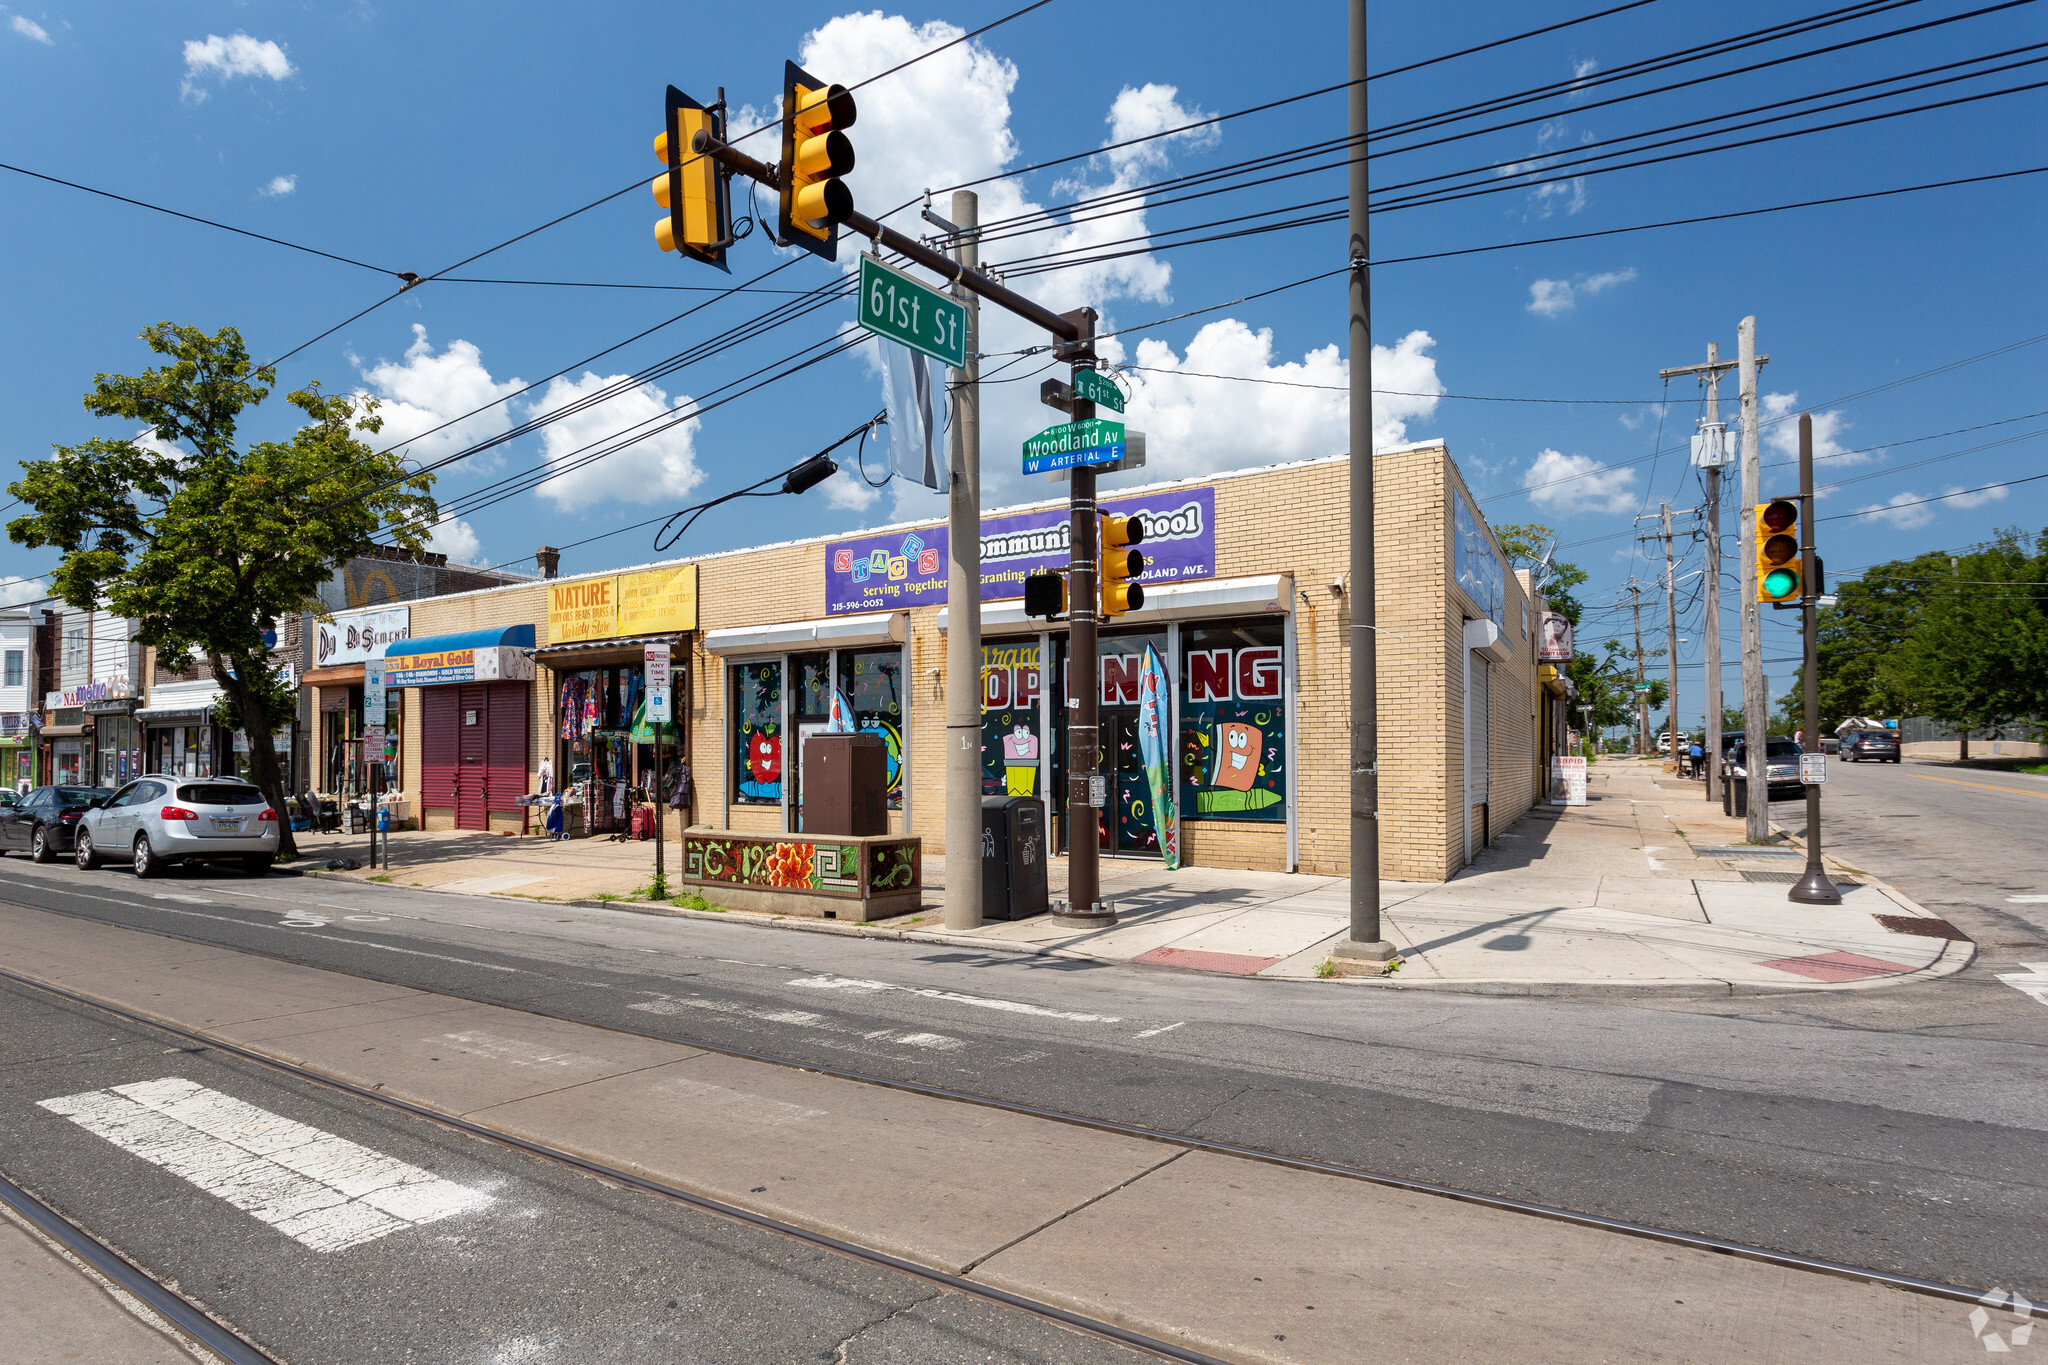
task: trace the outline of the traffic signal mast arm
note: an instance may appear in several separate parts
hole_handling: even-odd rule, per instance
[[[844,227],[929,269],[961,287],[1047,331],[1061,341],[1074,341],[1082,334],[1074,322],[976,272],[967,270],[940,252],[855,210],[843,218]],[[755,159],[702,131],[693,140],[692,151],[710,157],[768,188],[781,192],[781,177],[777,168]]]

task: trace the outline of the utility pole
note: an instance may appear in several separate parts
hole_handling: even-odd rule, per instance
[[[1736,365],[1720,360],[1718,342],[1708,342],[1706,365],[1659,370],[1663,380],[1690,375],[1703,377],[1707,391],[1707,413],[1701,431],[1708,436],[1702,467],[1705,478],[1707,529],[1705,549],[1705,634],[1704,641],[1705,685],[1704,693],[1706,782],[1705,797],[1711,803],[1721,801],[1723,777],[1720,764],[1720,739],[1723,709],[1721,659],[1720,563],[1721,470],[1727,458],[1725,430],[1720,421],[1718,390],[1720,377]]]
[[[1353,150],[1349,164],[1347,225],[1349,234],[1348,348],[1349,352],[1349,568],[1350,812],[1349,827],[1350,929],[1348,940],[1334,948],[1336,957],[1385,963],[1397,955],[1381,928],[1379,857],[1374,450],[1372,438],[1372,353],[1368,161],[1364,151],[1368,124],[1366,0],[1349,0],[1349,133]]]
[[[1053,910],[1055,920],[1088,925],[1116,924],[1114,910],[1100,900],[1099,864],[1102,811],[1108,806],[1108,776],[1100,771],[1098,622],[1098,555],[1097,472],[1092,465],[1075,465],[1070,477],[1070,552],[1068,590],[1068,790],[1069,894],[1066,904]],[[1074,374],[1095,367],[1095,310],[1084,308],[1062,316],[1077,328],[1077,339],[1055,346],[1055,357],[1072,361]],[[1096,404],[1081,397],[1082,387],[1076,380],[1071,415],[1075,424],[1091,420]]]
[[[1803,732],[1812,738],[1816,758],[1825,763],[1818,736],[1819,718],[1817,663],[1817,598],[1819,585],[1813,538],[1814,507],[1812,422],[1810,414],[1802,413],[1799,420],[1801,599],[1802,635],[1804,647],[1803,690]],[[1804,873],[1787,894],[1790,901],[1805,904],[1839,905],[1843,899],[1826,874],[1821,862],[1821,786],[1817,782],[1804,783],[1806,860]]]
[[[1636,739],[1633,751],[1640,756],[1647,752],[1647,719],[1648,711],[1647,690],[1642,686],[1646,680],[1645,675],[1640,614],[1640,587],[1633,577],[1628,588],[1631,594],[1634,625],[1635,683]]]
[[[951,931],[974,929],[983,923],[981,851],[982,831],[980,552],[978,296],[956,283],[952,294],[966,305],[965,367],[951,371],[952,407],[949,496],[948,614],[946,718],[947,732],[945,843],[948,855],[943,923]],[[951,222],[939,224],[955,235],[954,260],[965,270],[978,271],[978,194],[959,190],[952,195]]]
[[[1740,393],[1742,500],[1747,511],[1741,520],[1740,552],[1742,565],[1741,624],[1742,669],[1747,792],[1746,841],[1753,844],[1767,843],[1770,833],[1767,770],[1768,707],[1762,661],[1754,508],[1760,500],[1760,459],[1758,417],[1758,357],[1756,353],[1756,320],[1752,314],[1740,322],[1738,365]]]
[[[1679,765],[1680,744],[1678,716],[1678,638],[1676,634],[1675,591],[1675,568],[1670,504],[1666,501],[1661,504],[1661,518],[1665,555],[1665,586],[1667,602],[1668,698],[1671,757],[1675,766]]]

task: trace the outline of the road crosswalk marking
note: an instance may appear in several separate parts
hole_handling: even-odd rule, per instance
[[[47,1099],[40,1106],[250,1214],[317,1252],[337,1251],[488,1205],[490,1197],[358,1144],[264,1110],[180,1077],[167,1078]]]
[[[1998,979],[2012,986],[2043,1005],[2048,1005],[2048,962],[2020,964],[2028,970],[2023,973],[1998,973]]]

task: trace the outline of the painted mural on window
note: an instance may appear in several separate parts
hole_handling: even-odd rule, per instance
[[[1505,632],[1507,628],[1505,609],[1505,565],[1495,549],[1491,535],[1461,493],[1454,493],[1454,541],[1453,568],[1458,585],[1486,616]]]
[[[1284,627],[1277,619],[1184,627],[1180,691],[1181,818],[1285,821],[1289,779],[1286,764],[1284,681]]]
[[[902,650],[893,647],[877,650],[839,652],[838,659],[839,686],[853,709],[856,729],[881,736],[887,745],[889,806],[894,810],[902,807],[904,698],[902,684]]]
[[[1036,640],[1027,643],[988,645],[982,647],[982,795],[987,796],[1021,795],[1040,796],[1041,743],[1040,704],[1043,689],[1042,650]]]
[[[732,670],[733,684],[732,716],[735,727],[735,802],[742,804],[779,804],[781,800],[784,760],[781,715],[782,668],[780,661],[738,665]]]

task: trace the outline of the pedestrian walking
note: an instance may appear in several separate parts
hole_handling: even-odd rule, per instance
[[[1689,768],[1688,776],[1701,777],[1704,773],[1704,747],[1699,741],[1695,740],[1689,746],[1687,753]]]

